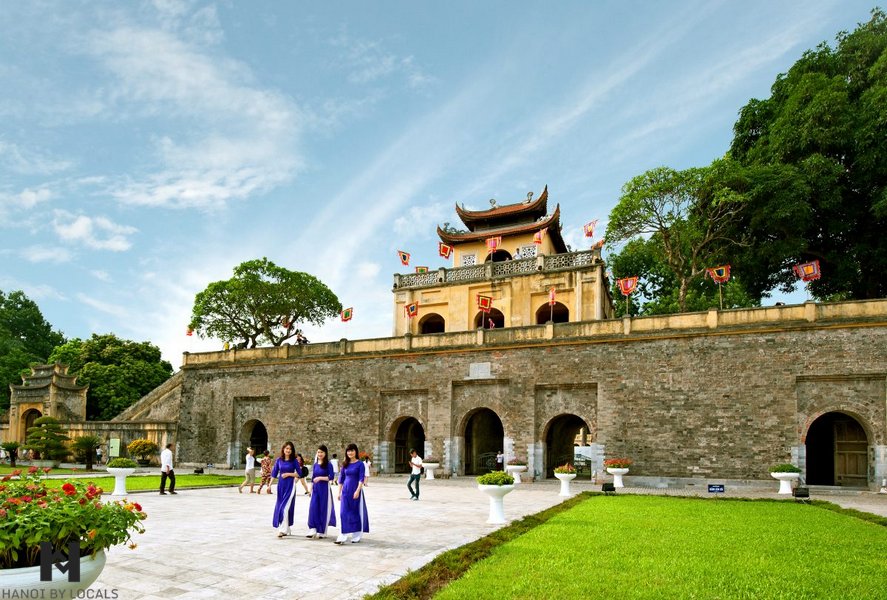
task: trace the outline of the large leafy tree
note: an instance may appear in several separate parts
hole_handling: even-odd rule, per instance
[[[244,262],[236,267],[232,279],[214,282],[196,296],[189,327],[201,337],[213,337],[224,340],[239,340],[244,347],[256,347],[261,341],[277,346],[296,335],[300,323],[306,322],[318,325],[338,314],[343,309],[335,294],[319,280],[311,275],[282,268],[264,258]]]
[[[9,407],[10,398],[8,384],[13,383],[21,383],[20,375],[33,363],[45,362],[55,346],[64,343],[64,336],[53,328],[44,318],[38,306],[21,291],[14,291],[6,294],[0,290],[0,389],[0,411]]]
[[[87,395],[87,419],[110,420],[169,378],[173,369],[168,361],[162,360],[159,348],[149,342],[137,342],[121,339],[113,334],[94,335],[88,340],[74,339],[56,348],[50,356],[50,362],[58,362],[69,365],[69,373],[77,375],[79,384],[89,384]]]
[[[610,214],[606,237],[611,247],[632,240],[649,240],[649,243],[631,246],[630,254],[633,261],[642,259],[636,252],[643,250],[649,271],[656,274],[660,296],[674,295],[673,301],[678,311],[688,311],[691,290],[702,281],[706,268],[716,266],[730,247],[743,244],[743,238],[730,226],[742,208],[743,197],[733,184],[736,167],[730,160],[720,160],[707,167],[678,171],[665,167],[655,168],[634,178],[624,185],[621,198]],[[639,273],[623,271],[622,266],[614,266],[614,272],[618,278]]]
[[[819,259],[824,277],[810,285],[812,293],[819,298],[837,297],[868,298],[887,296],[887,160],[887,18],[882,10],[873,10],[871,20],[849,33],[840,33],[834,48],[824,43],[803,55],[788,72],[777,77],[768,99],[754,99],[741,109],[730,151],[732,157],[747,167],[748,203],[734,230],[747,233],[752,243],[742,255],[751,290],[761,292],[778,285],[785,289],[796,283],[789,268],[793,263]]]

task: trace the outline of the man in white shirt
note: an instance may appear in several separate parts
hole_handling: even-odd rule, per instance
[[[173,459],[172,448],[173,444],[169,443],[161,453],[160,457],[161,467],[160,495],[166,495],[165,489],[167,477],[169,479],[169,493],[175,495],[175,477],[173,467]]]
[[[241,483],[239,487],[239,492],[242,493],[243,487],[248,484],[250,488],[250,493],[254,493],[255,477],[256,472],[255,459],[255,451],[252,447],[248,447],[245,459],[246,463],[245,470],[245,477],[244,482]]]
[[[408,464],[411,468],[411,472],[408,484],[408,488],[411,494],[411,500],[418,501],[419,499],[419,488],[422,466],[422,458],[418,456],[415,449],[411,449],[410,452],[411,458]],[[416,485],[414,492],[412,485],[414,481]]]

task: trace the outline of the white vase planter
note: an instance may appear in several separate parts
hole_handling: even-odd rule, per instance
[[[555,477],[561,482],[561,486],[559,496],[566,497],[571,496],[570,489],[570,482],[578,476],[574,473],[554,473]]]
[[[520,475],[521,473],[526,472],[528,467],[525,465],[506,465],[506,472],[510,474],[514,477],[514,481],[515,485],[522,483]]]
[[[614,488],[624,488],[623,476],[629,472],[629,468],[607,468],[606,471],[614,477]]]
[[[784,472],[771,472],[770,475],[775,479],[779,480],[780,484],[778,494],[785,494],[792,495],[792,482],[798,480],[800,476],[800,473]]]
[[[127,493],[125,481],[127,476],[132,474],[135,472],[135,468],[108,468],[107,471],[115,477],[115,486],[111,495],[118,496],[126,495]]]
[[[434,474],[434,470],[439,468],[440,464],[436,462],[423,462],[423,466],[425,467],[426,480],[434,480],[435,478]]]
[[[62,573],[54,567],[52,571],[52,581],[40,581],[40,566],[11,569],[0,569],[0,590],[14,590],[19,592],[19,598],[71,598],[78,597],[77,593],[89,587],[98,577],[106,563],[106,556],[104,551],[100,551],[94,556],[80,557],[80,582],[68,582],[68,573]]]
[[[503,524],[507,522],[504,515],[504,504],[503,500],[504,496],[514,490],[514,485],[483,485],[479,484],[478,489],[489,496],[489,515],[487,521],[490,524]]]

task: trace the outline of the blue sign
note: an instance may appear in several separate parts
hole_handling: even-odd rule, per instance
[[[722,484],[709,484],[708,487],[708,492],[711,493],[724,493],[725,491],[725,486]]]

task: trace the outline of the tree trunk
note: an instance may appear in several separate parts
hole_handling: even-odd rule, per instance
[[[686,312],[686,297],[688,285],[688,278],[682,276],[679,291],[679,309],[681,313]]]

